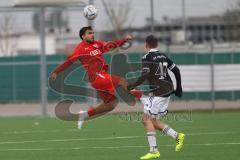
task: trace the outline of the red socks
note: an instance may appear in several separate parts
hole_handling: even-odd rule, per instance
[[[91,117],[95,115],[96,113],[95,114],[95,109],[94,108],[90,108],[88,111],[88,116]]]
[[[139,90],[131,90],[130,92],[133,96],[139,100],[140,100],[141,96],[142,98],[143,92]]]

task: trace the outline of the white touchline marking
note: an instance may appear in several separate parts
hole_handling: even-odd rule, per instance
[[[185,135],[192,136],[205,135],[215,135],[228,134],[239,134],[240,132],[200,132],[198,133],[188,133]]]
[[[22,141],[10,141],[0,142],[0,144],[16,144],[20,143],[18,144],[27,143],[41,143],[56,142],[61,142],[76,141],[83,141],[98,140],[111,140],[122,139],[126,139],[139,138],[146,137],[144,136],[127,136],[123,137],[111,137],[95,138],[87,138],[71,139],[60,139],[44,140],[38,140]]]
[[[223,143],[224,142],[220,143],[212,143],[198,144],[187,144],[185,145],[192,146],[212,146],[225,145],[240,145],[240,142],[229,142]]]
[[[45,130],[31,131],[14,131],[4,132],[0,132],[0,134],[5,134],[9,135],[10,134],[24,134],[39,133],[49,133],[64,132],[71,132],[80,131],[76,129],[66,129],[64,130]]]
[[[150,146],[98,146],[96,147],[82,147],[66,148],[39,148],[31,149],[23,148],[7,149],[0,149],[0,152],[13,151],[43,151],[60,150],[76,150],[93,149],[113,149],[130,148],[146,148]],[[185,144],[185,146],[211,146],[228,145],[240,145],[240,142],[239,142],[231,143],[213,143],[197,144]],[[168,147],[173,147],[176,145],[171,145],[167,144],[165,145],[159,145],[157,146]]]
[[[40,143],[57,142],[62,142],[79,141],[85,141],[106,140],[112,140],[133,139],[142,138],[146,138],[146,136],[122,136],[118,137],[108,137],[90,138],[85,138],[67,139],[56,139],[42,140],[38,140],[20,141],[4,141],[0,142],[0,145],[9,144],[16,144],[33,143]],[[188,136],[192,136],[207,135],[228,134],[239,134],[240,132],[204,132],[202,133],[191,133],[185,134]],[[166,136],[161,134],[157,136]]]

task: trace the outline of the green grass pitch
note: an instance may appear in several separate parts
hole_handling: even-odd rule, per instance
[[[148,151],[148,144],[142,124],[137,120],[139,119],[137,114],[130,115],[110,115],[87,122],[80,131],[76,129],[76,122],[65,122],[55,118],[38,118],[34,117],[20,118],[0,118],[0,160],[136,160]],[[232,112],[200,113],[199,112],[187,113],[183,116],[176,114],[168,119],[164,119],[176,130],[187,134],[184,149],[179,153],[175,153],[174,149],[175,145],[174,141],[158,132],[158,144],[161,154],[160,159],[165,160],[235,160],[239,159],[240,153],[240,111]]]

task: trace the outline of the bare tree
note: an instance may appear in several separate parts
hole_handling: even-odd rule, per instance
[[[239,0],[236,5],[233,6],[225,12],[224,16],[224,20],[226,24],[226,27],[227,31],[226,29],[228,36],[228,40],[231,41],[239,41],[240,39],[240,0]]]
[[[11,14],[7,13],[6,14],[2,14],[1,16],[0,23],[0,52],[4,54],[5,55],[12,55],[14,50],[13,45],[11,42],[11,35],[13,30],[14,22],[14,18]]]
[[[132,19],[130,15],[131,7],[131,1],[127,1],[118,3],[115,1],[107,2],[104,0],[102,0],[102,3],[104,7],[106,13],[116,34],[117,38],[118,37],[122,34],[122,31],[125,25],[129,25],[127,26],[130,27],[133,21],[133,17]]]

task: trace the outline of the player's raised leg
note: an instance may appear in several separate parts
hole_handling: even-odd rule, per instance
[[[79,130],[81,128],[84,121],[98,117],[110,111],[111,111],[117,106],[118,102],[117,97],[116,99],[115,92],[116,88],[120,86],[121,87],[127,92],[129,92],[127,88],[128,83],[127,83],[125,79],[117,76],[111,75],[107,73],[103,72],[104,73],[98,74],[102,76],[96,80],[92,85],[96,90],[98,90],[99,95],[103,101],[104,102],[95,107],[89,107],[91,108],[87,111],[80,111],[79,114],[78,126]],[[142,92],[140,91],[136,91],[136,93],[132,95],[138,98],[142,96]]]
[[[78,125],[78,129],[81,129],[83,122],[87,120],[96,118],[105,114],[111,111],[117,106],[118,102],[116,98],[113,98],[112,100],[108,102],[104,102],[95,107],[89,107],[91,108],[87,111],[80,111],[79,114]]]

